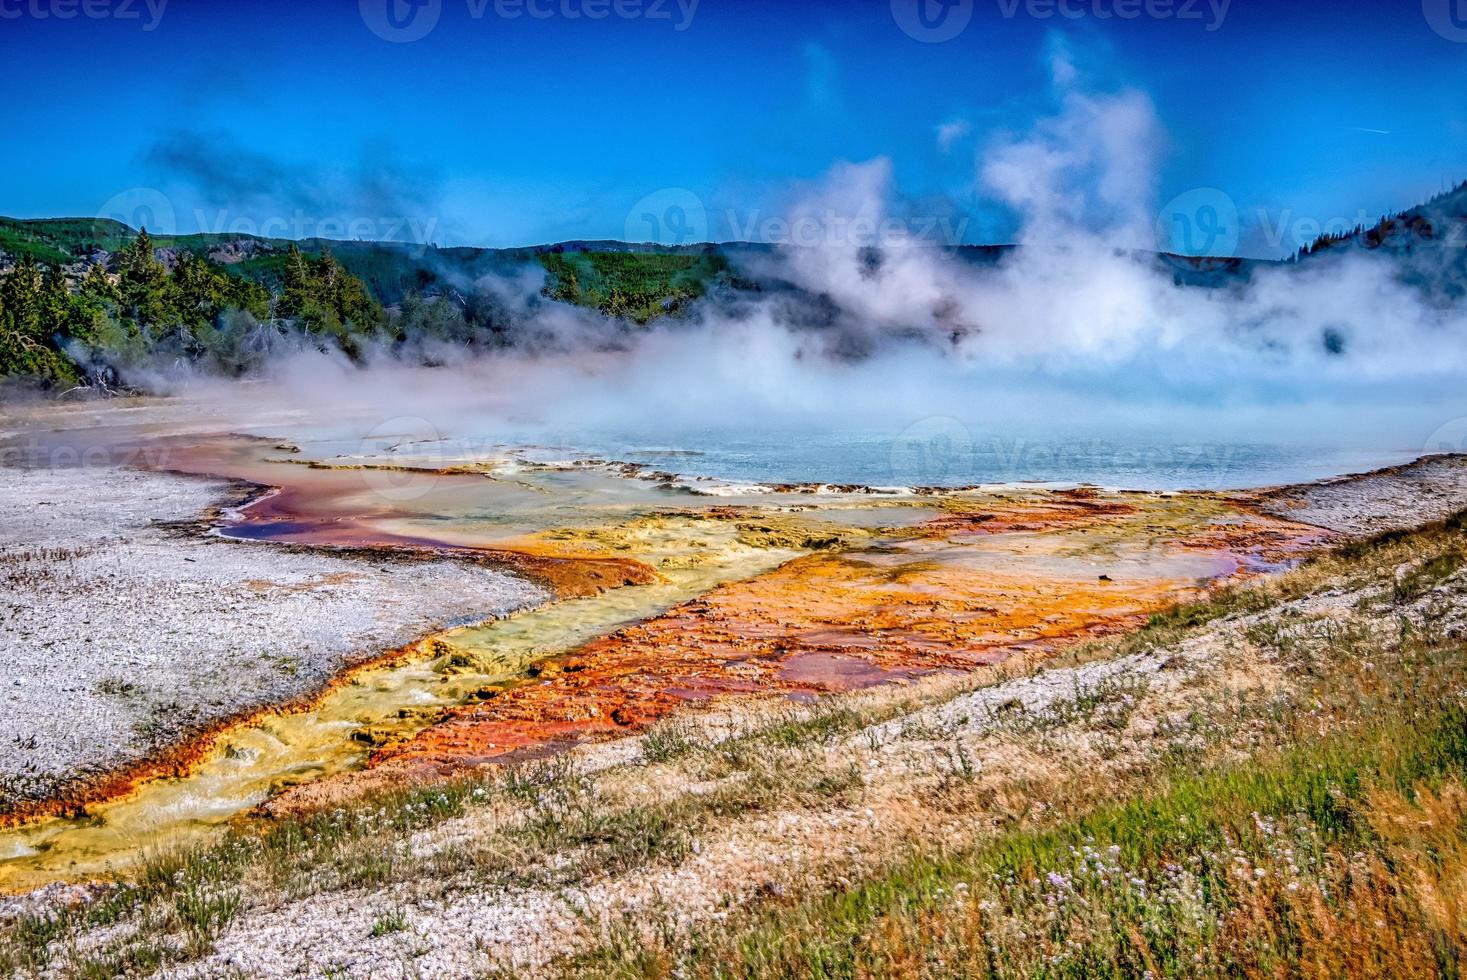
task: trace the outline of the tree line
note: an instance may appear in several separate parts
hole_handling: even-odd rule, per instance
[[[570,343],[616,342],[618,334],[664,316],[678,316],[712,285],[734,282],[722,255],[601,252],[557,252],[535,256],[546,275],[538,287],[515,271],[477,275],[432,264],[416,267],[420,286],[389,309],[327,249],[309,255],[296,246],[229,268],[190,248],[158,250],[145,229],[114,254],[96,252],[86,266],[43,263],[26,254],[0,274],[0,379],[21,379],[51,387],[146,387],[159,374],[182,370],[229,376],[254,373],[279,354],[305,349],[339,351],[356,361],[375,348],[418,363],[443,363],[474,350],[511,348],[533,351],[559,349]],[[570,303],[602,315],[568,330],[565,318],[541,318],[546,304]]]
[[[84,384],[110,386],[141,367],[196,366],[213,373],[240,374],[254,369],[279,348],[292,342],[335,347],[356,358],[369,340],[389,333],[388,317],[360,280],[346,271],[328,250],[309,257],[292,244],[285,255],[276,289],[234,274],[205,256],[181,250],[169,266],[161,262],[145,229],[108,262],[94,260],[74,282],[59,265],[42,266],[25,256],[0,276],[0,376],[24,377],[50,386]]]

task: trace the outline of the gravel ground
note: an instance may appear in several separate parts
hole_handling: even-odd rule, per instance
[[[236,498],[240,490],[223,482],[105,467],[64,470],[0,468],[0,808],[56,794],[75,781],[125,766],[225,718],[316,692],[343,668],[410,642],[451,622],[495,616],[551,599],[545,590],[508,573],[450,560],[405,560],[322,553],[206,537],[186,529],[203,514]]]
[[[1354,536],[1413,528],[1467,508],[1467,455],[1429,456],[1405,466],[1358,475],[1347,476],[1272,492],[1263,497],[1262,509],[1277,516]]]

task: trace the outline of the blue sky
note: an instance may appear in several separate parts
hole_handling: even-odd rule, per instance
[[[424,0],[424,9],[397,7],[397,23],[430,30],[418,40],[391,42],[384,0],[300,4],[211,0],[121,0],[0,0],[0,55],[11,79],[25,79],[0,105],[6,139],[0,213],[24,217],[171,210],[176,230],[326,230],[349,223],[341,237],[424,237],[442,244],[515,245],[578,238],[622,238],[646,195],[678,188],[707,208],[712,237],[727,237],[725,213],[768,214],[838,162],[890,157],[898,193],[915,208],[966,215],[969,241],[1003,240],[1013,229],[976,191],[975,160],[995,133],[1023,128],[1050,108],[1046,50],[1061,35],[1099,88],[1132,86],[1148,93],[1167,132],[1157,204],[1198,187],[1221,189],[1242,213],[1244,254],[1280,254],[1295,228],[1405,206],[1467,175],[1467,0],[1384,3],[1232,0],[1222,16],[1212,0],[1141,0],[1134,20],[1115,16],[1116,0],[1069,0],[1067,18],[1048,0],[951,0],[967,25],[949,40],[917,40],[901,29],[910,3],[741,0]]]

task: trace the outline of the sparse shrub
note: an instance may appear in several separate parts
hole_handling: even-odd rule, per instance
[[[665,762],[690,754],[702,744],[693,728],[684,719],[670,718],[661,721],[651,727],[642,738],[641,748],[643,760],[650,764]]]
[[[189,936],[189,953],[194,956],[202,955],[212,949],[213,942],[233,920],[241,908],[241,895],[235,890],[224,891],[210,889],[194,883],[174,896],[174,907],[179,921]]]
[[[370,933],[372,937],[377,938],[401,931],[407,928],[407,918],[404,910],[397,908],[384,913],[374,920]]]

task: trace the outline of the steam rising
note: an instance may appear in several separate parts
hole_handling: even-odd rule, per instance
[[[889,160],[839,164],[788,218],[822,224],[818,245],[791,245],[745,259],[748,274],[776,288],[710,296],[688,316],[639,329],[540,298],[538,273],[453,283],[464,295],[495,304],[510,334],[498,353],[470,358],[452,345],[411,354],[449,365],[426,372],[382,352],[365,369],[315,353],[298,353],[275,363],[275,383],[303,408],[373,420],[412,415],[457,436],[523,428],[562,433],[617,427],[643,433],[858,427],[894,435],[927,417],[947,417],[974,434],[1024,434],[1031,437],[1289,442],[1419,452],[1437,427],[1467,413],[1462,387],[1467,320],[1460,303],[1430,298],[1442,292],[1405,284],[1393,259],[1357,251],[1299,265],[1259,266],[1250,278],[1211,288],[1183,285],[1154,250],[1157,158],[1166,141],[1150,99],[1134,90],[1096,94],[1076,88],[1074,68],[1056,57],[1052,114],[987,146],[975,165],[974,184],[1019,217],[1019,247],[989,262],[879,231],[897,212]]]

